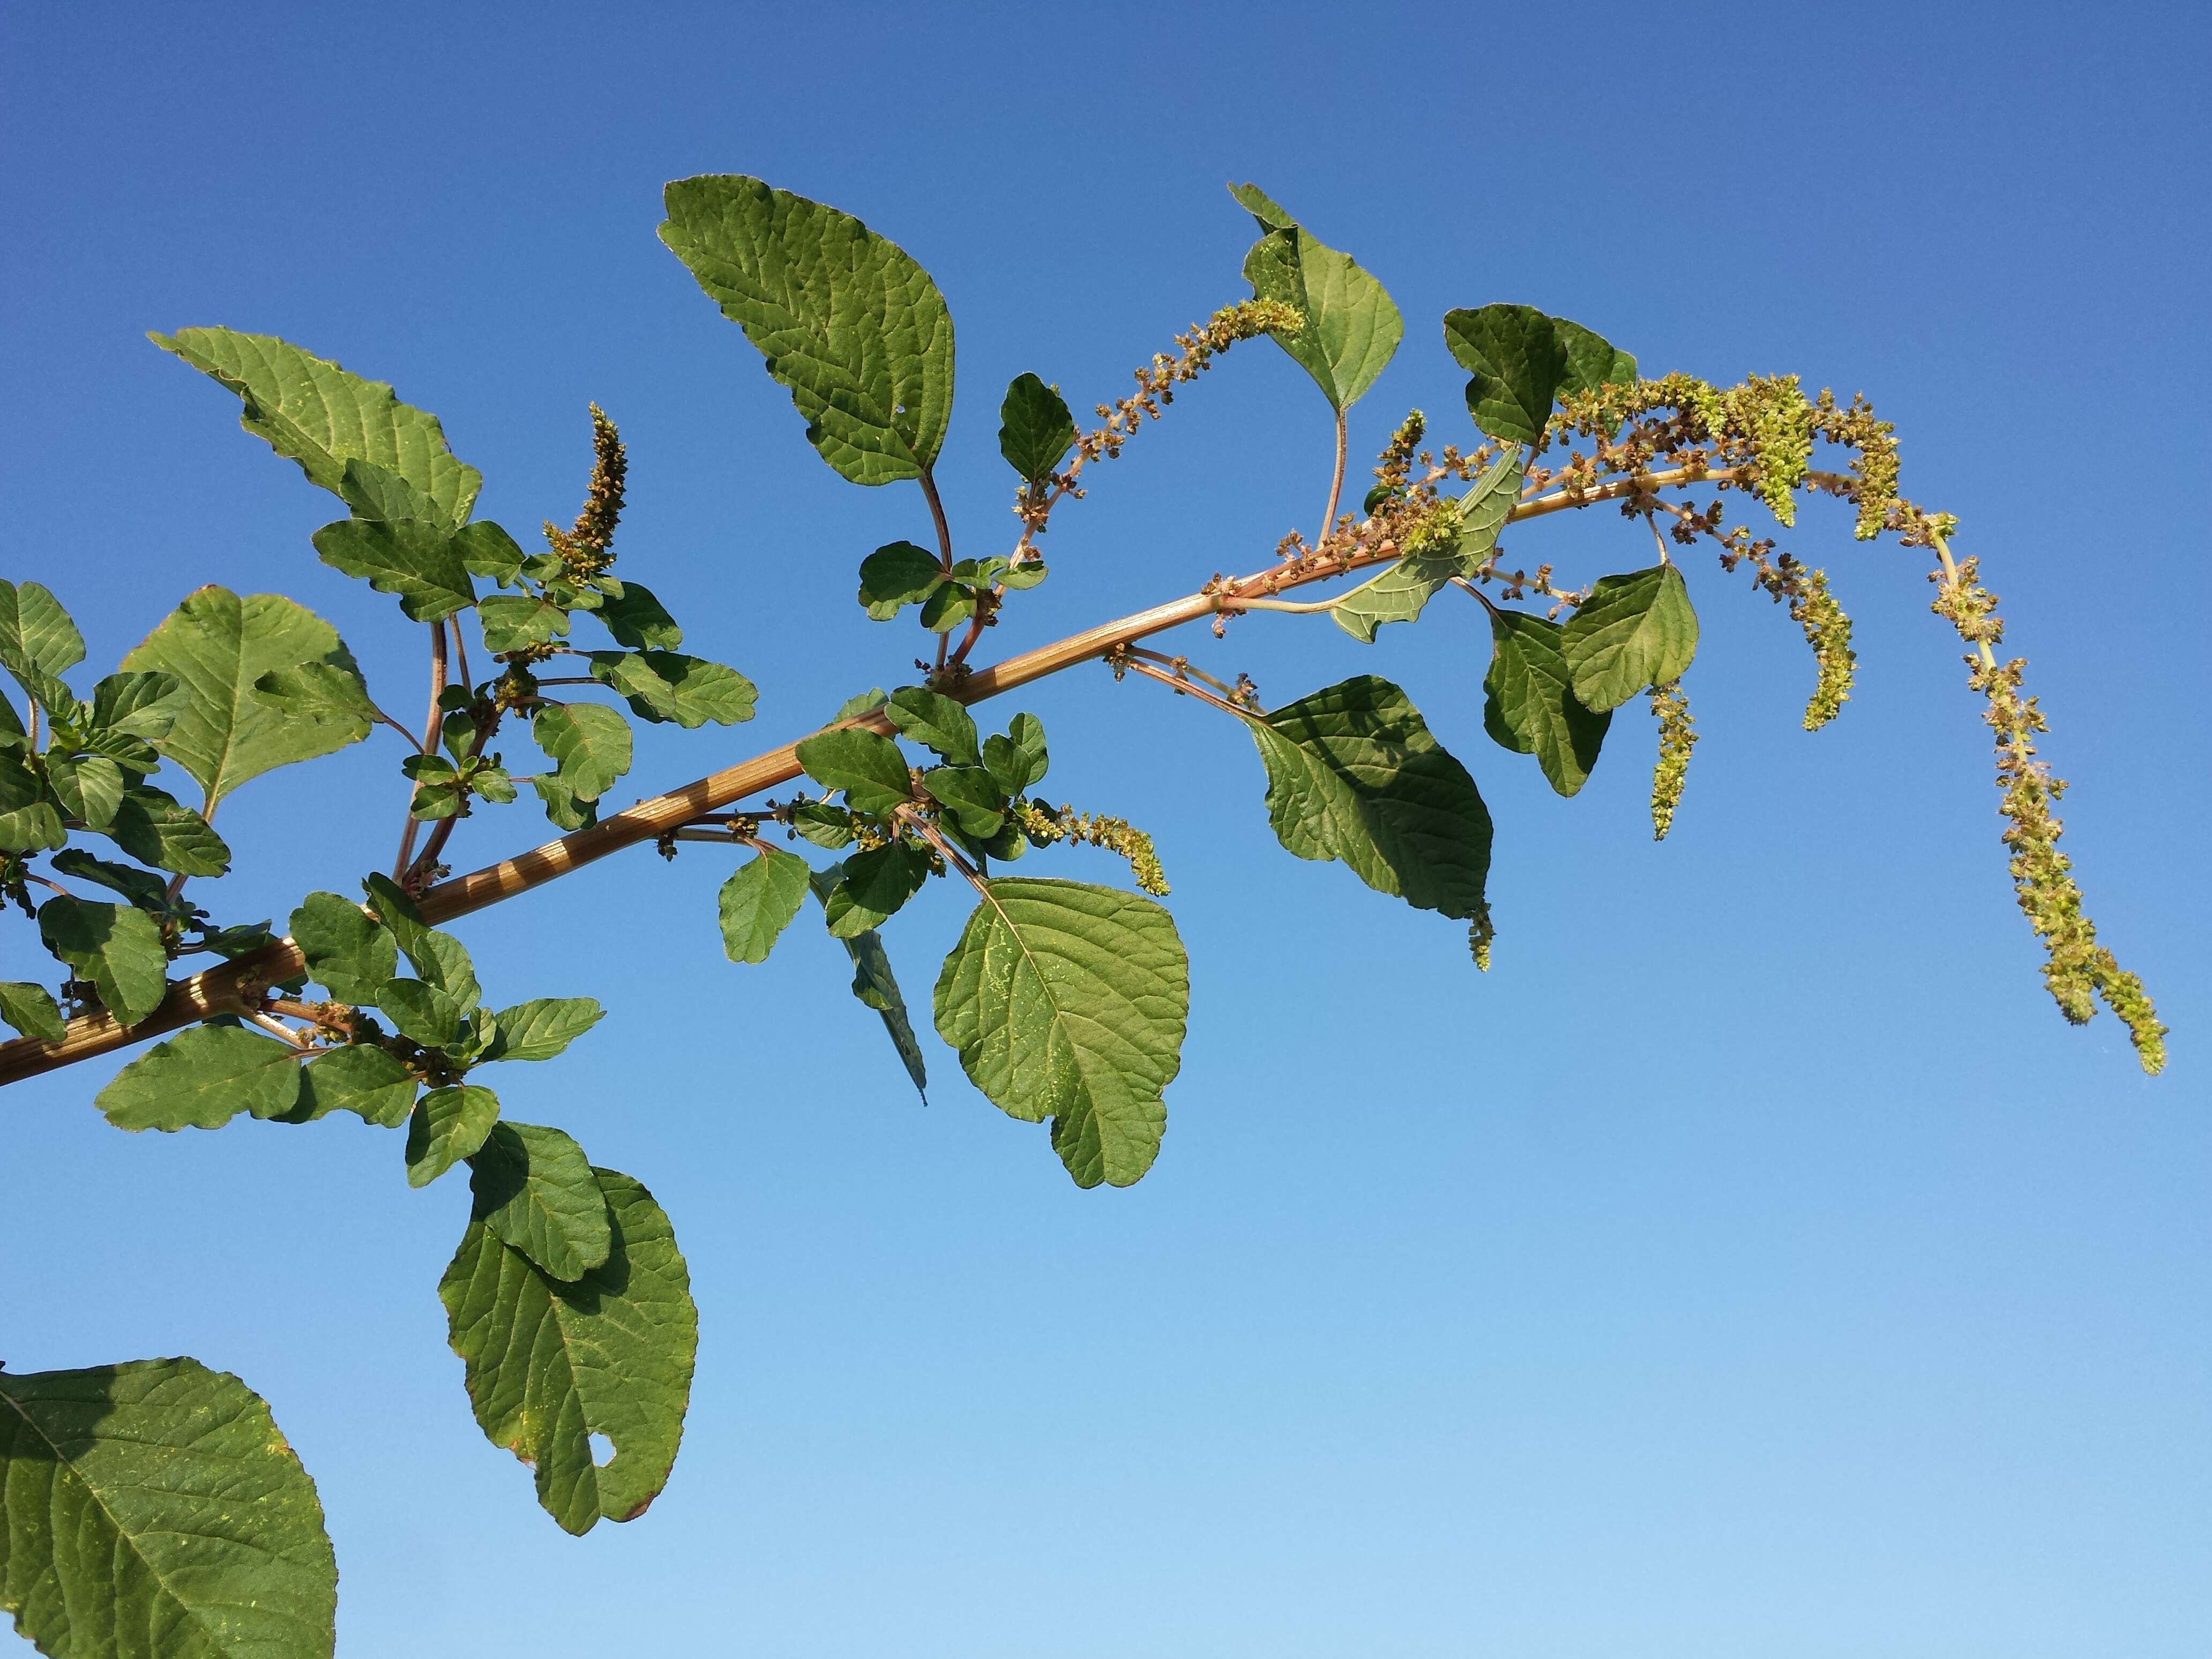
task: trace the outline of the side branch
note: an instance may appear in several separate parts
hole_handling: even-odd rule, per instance
[[[451,921],[536,888],[616,852],[654,840],[700,817],[801,775],[794,742],[644,801],[584,830],[427,890],[418,902],[433,924]],[[1101,625],[968,675],[945,691],[964,703],[980,702],[1154,635],[1204,617],[1267,606],[1264,597],[1394,560],[1399,553],[1394,543],[1364,548],[1356,542],[1340,551],[1271,568],[1236,580],[1218,580],[1199,592]],[[0,1085],[40,1075],[221,1014],[242,1014],[264,988],[302,972],[305,959],[289,938],[173,984],[155,1012],[135,1025],[123,1026],[103,1010],[72,1019],[58,1043],[23,1036],[0,1043]],[[1562,490],[1522,502],[1509,515],[1516,521],[1679,484],[1719,481],[1733,473],[1699,466],[1644,474],[1589,489]],[[890,737],[895,729],[879,711],[851,722]]]

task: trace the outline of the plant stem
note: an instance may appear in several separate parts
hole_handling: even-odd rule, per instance
[[[651,842],[697,818],[800,776],[794,744],[787,744],[634,805],[597,823],[496,864],[441,883],[420,896],[426,919],[439,925],[528,891],[628,847]],[[159,1009],[137,1025],[124,1026],[104,1010],[73,1019],[59,1044],[21,1037],[0,1044],[0,1085],[60,1068],[216,1015],[240,1012],[249,990],[294,976],[305,964],[297,945],[285,938],[241,957],[173,983]],[[945,691],[962,703],[975,704],[1189,622],[1257,605],[1237,590],[1273,581],[1277,591],[1330,579],[1397,558],[1395,546],[1388,551],[1351,550],[1310,571],[1277,566],[1104,623],[978,671]],[[1735,470],[1686,467],[1517,503],[1509,518],[1515,522],[1670,485],[1734,478]],[[880,709],[840,724],[893,736],[896,730]],[[1823,484],[1848,483],[1838,475],[1807,475]]]
[[[1316,544],[1316,548],[1325,546],[1335,523],[1347,461],[1347,415],[1346,410],[1339,409],[1335,412],[1334,471],[1326,507]]]
[[[1253,711],[1241,707],[1199,686],[1143,661],[1125,658],[1119,660],[1118,665],[1168,686],[1179,695],[1193,696],[1249,723],[1256,718]]]
[[[447,683],[447,665],[446,636],[442,622],[431,623],[431,653],[428,708],[424,734],[419,744],[419,753],[428,754],[435,751],[443,715],[440,702]],[[411,780],[408,781],[410,806],[392,873],[394,882],[403,882],[411,862],[419,825],[411,811],[414,785]]]

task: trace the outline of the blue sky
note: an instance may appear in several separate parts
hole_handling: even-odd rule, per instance
[[[1405,349],[1353,419],[1362,453],[1411,405],[1460,430],[1443,310],[1515,299],[1584,321],[1661,371],[1782,372],[1871,396],[1903,435],[1906,490],[1958,514],[2051,717],[2071,851],[2106,939],[2147,979],[2174,1035],[2166,1076],[2143,1079],[2114,1019],[2065,1026],[2008,894],[1979,713],[1912,551],[1852,543],[1842,510],[1812,510],[1784,544],[1827,569],[1857,625],[1861,686],[1833,727],[1797,729],[1813,671],[1787,618],[1700,556],[1689,568],[1705,643],[1688,684],[1703,737],[1673,837],[1649,840],[1650,721],[1625,710],[1589,787],[1566,802],[1481,732],[1486,634],[1466,606],[1365,649],[1319,620],[1261,618],[1188,648],[1279,702],[1369,668],[1400,680],[1478,778],[1498,820],[1496,968],[1474,975],[1457,929],[1275,848],[1248,739],[1207,710],[1085,670],[1022,696],[1052,734],[1054,797],[1130,816],[1156,835],[1193,964],[1192,1030],[1158,1166],[1133,1190],[1077,1192],[1036,1131],[992,1110],[933,1040],[931,1104],[918,1105],[829,939],[798,927],[764,969],[720,959],[713,852],[625,855],[460,927],[498,997],[596,994],[611,1017],[563,1060],[501,1085],[514,1115],[562,1125],[662,1199],[689,1257],[704,1331],[684,1455],[649,1516],[571,1540],[471,1421],[433,1286],[466,1215],[459,1181],[410,1192],[394,1136],[344,1124],[125,1137],[89,1109],[112,1060],[19,1086],[8,1101],[0,1357],[18,1371],[189,1352],[260,1389],[318,1480],[343,1568],[339,1653],[1110,1656],[2200,1656],[2212,1643],[2212,1127],[2208,1127],[2205,641],[2207,21],[2197,8],[1474,9],[594,8],[15,8],[0,27],[6,574],[54,586],[109,665],[195,585],[288,592],[337,624],[387,702],[416,706],[417,632],[311,554],[332,505],[236,426],[236,404],[142,337],[201,322],[283,334],[434,410],[510,528],[574,512],[594,398],[620,422],[633,458],[623,564],[763,690],[753,726],[648,737],[630,783],[649,793],[803,732],[854,690],[898,683],[919,634],[869,623],[850,599],[859,558],[927,525],[912,489],[855,489],[818,463],[784,394],[653,235],[665,179],[745,171],[863,216],[935,274],[959,328],[959,394],[942,476],[963,552],[1012,541],[995,409],[1008,378],[1034,369],[1087,405],[1191,320],[1235,298],[1251,225],[1221,184],[1250,177],[1382,278],[1409,319]],[[1237,349],[1055,520],[1053,571],[992,641],[1009,652],[1259,564],[1326,488],[1326,408],[1289,360],[1264,344]],[[207,896],[248,920],[388,860],[400,811],[394,750],[377,744],[249,786],[224,815],[240,867]],[[1645,562],[1641,529],[1594,516],[1509,539],[1577,579]],[[933,890],[888,939],[918,1006],[967,905]],[[541,838],[520,806],[464,828],[463,868]],[[1055,873],[1121,881],[1103,854],[1062,853]],[[40,972],[16,928],[4,976]]]

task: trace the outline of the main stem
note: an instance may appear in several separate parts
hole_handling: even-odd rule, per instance
[[[420,896],[421,909],[433,924],[451,921],[536,888],[616,852],[650,842],[697,818],[801,775],[795,741],[645,801],[582,830],[431,888]],[[136,1024],[125,1026],[104,1010],[74,1018],[58,1043],[22,1036],[0,1044],[0,1085],[51,1072],[215,1016],[241,1013],[263,988],[301,974],[306,963],[296,945],[287,937],[239,959],[173,983],[157,1011]],[[978,671],[944,689],[959,702],[975,704],[1188,622],[1247,608],[1240,591],[1262,586],[1280,592],[1396,559],[1397,548],[1388,543],[1296,571],[1274,567],[1103,624]],[[1509,520],[1532,518],[1674,484],[1717,481],[1734,473],[1697,466],[1644,475],[1584,490],[1559,493],[1516,505]],[[845,723],[895,737],[890,721],[879,711]],[[434,686],[442,691],[442,633],[434,659]]]

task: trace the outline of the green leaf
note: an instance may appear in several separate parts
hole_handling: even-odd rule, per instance
[[[824,904],[830,933],[837,938],[849,938],[868,930],[896,914],[921,886],[931,872],[927,855],[902,840],[854,854],[843,863],[843,878]]]
[[[379,993],[375,1006],[389,1018],[402,1034],[426,1048],[445,1048],[459,1041],[465,1012],[456,1000],[437,987],[416,979],[397,978],[389,981]]]
[[[879,934],[872,930],[841,940],[856,969],[851,988],[855,998],[878,1014],[909,1077],[927,1105],[927,1066],[907,1009]],[[843,879],[843,866],[841,863],[810,872],[810,886],[827,916],[829,902]]]
[[[697,1325],[686,1268],[665,1214],[641,1183],[610,1170],[593,1170],[611,1226],[606,1261],[572,1285],[553,1279],[481,1221],[472,1221],[438,1288],[477,1422],[488,1437],[533,1468],[538,1501],[564,1529],[580,1535],[602,1517],[625,1522],[642,1513],[666,1483],[680,1440],[696,1355]],[[595,1464],[589,1438],[604,1434],[615,1448],[610,1462]]]
[[[384,926],[392,931],[402,949],[408,949],[428,928],[428,924],[415,901],[391,878],[379,872],[371,872],[362,884],[369,907]]]
[[[952,814],[963,833],[983,840],[997,834],[1006,818],[1006,800],[999,782],[989,771],[979,767],[938,767],[922,775],[921,789]]]
[[[595,801],[631,768],[634,738],[628,722],[617,712],[596,704],[576,703],[541,707],[532,720],[532,736],[558,769],[559,781],[575,799]]]
[[[754,859],[735,871],[722,885],[719,896],[720,927],[727,957],[733,963],[758,963],[765,961],[780,935],[796,915],[808,890],[810,868],[803,858],[767,847]]]
[[[507,1121],[496,1124],[471,1162],[472,1219],[555,1279],[571,1284],[607,1261],[612,1243],[608,1205],[581,1146],[558,1129]]]
[[[112,1124],[125,1130],[217,1129],[241,1113],[260,1119],[277,1118],[293,1110],[300,1097],[300,1053],[288,1044],[243,1027],[203,1024],[162,1042],[123,1068],[100,1093],[94,1103]]]
[[[1361,397],[1391,360],[1403,335],[1402,317],[1381,284],[1347,255],[1321,244],[1254,185],[1231,191],[1258,219],[1264,234],[1247,255],[1243,271],[1258,299],[1276,301],[1297,309],[1306,320],[1298,334],[1273,336],[1283,349],[1307,371],[1340,413]]]
[[[428,1090],[416,1104],[409,1121],[405,1152],[409,1186],[421,1188],[436,1180],[459,1162],[475,1154],[484,1143],[499,1117],[499,1101],[491,1090],[478,1085],[459,1085]]]
[[[1230,185],[1229,189],[1232,198],[1254,215],[1264,233],[1296,228],[1297,222],[1293,216],[1255,184],[1249,182],[1242,185]]]
[[[580,799],[574,790],[556,778],[541,775],[528,780],[544,805],[549,821],[562,830],[574,832],[597,822],[596,801]]]
[[[828,791],[843,790],[853,811],[875,815],[884,814],[912,797],[908,768],[896,743],[877,732],[859,727],[841,727],[819,732],[797,744],[796,757],[809,776]]]
[[[242,398],[242,425],[301,465],[311,482],[340,494],[347,460],[357,459],[393,474],[431,501],[449,528],[465,523],[482,481],[481,475],[453,457],[436,416],[398,401],[390,385],[364,380],[282,340],[222,329],[185,328],[169,337],[149,335],[154,343],[215,378]]]
[[[340,1109],[354,1112],[373,1126],[395,1127],[408,1121],[416,1100],[418,1081],[392,1054],[372,1043],[355,1043],[325,1051],[301,1067],[300,1104],[286,1121],[308,1121]]]
[[[485,649],[495,654],[518,652],[568,635],[571,622],[567,610],[532,594],[492,594],[477,601]]]
[[[1429,600],[1460,573],[1459,562],[1450,556],[1407,555],[1397,560],[1376,576],[1341,595],[1328,613],[1340,629],[1364,643],[1373,644],[1382,624],[1417,621]]]
[[[922,626],[933,632],[945,633],[965,622],[975,614],[975,599],[972,587],[947,580],[936,587],[923,604],[919,619]]]
[[[200,814],[179,804],[164,791],[143,785],[127,787],[122,801],[104,832],[130,855],[145,864],[175,873],[196,876],[220,876],[228,871],[230,857],[227,844]]]
[[[322,562],[347,575],[367,580],[374,590],[398,596],[403,614],[415,622],[435,622],[475,604],[475,589],[452,528],[420,519],[380,521],[356,518],[332,522],[315,532],[311,539]]]
[[[925,687],[905,687],[890,694],[885,710],[892,724],[904,736],[924,745],[953,765],[974,767],[981,763],[975,723],[965,707],[953,699]]]
[[[42,936],[52,952],[94,986],[103,1006],[122,1025],[136,1024],[157,1008],[166,992],[167,957],[159,927],[151,917],[135,908],[58,896],[40,907],[38,920]]]
[[[92,726],[105,733],[144,739],[162,739],[186,705],[187,695],[184,683],[173,674],[157,672],[111,673],[94,687],[90,719]]]
[[[1670,563],[1627,574],[1602,577],[1593,584],[1585,600],[1564,625],[1561,644],[1576,696],[1592,711],[1610,711],[1650,687],[1676,679],[1692,662],[1698,641],[1698,622],[1679,569]]]
[[[604,1018],[605,1010],[594,998],[535,999],[501,1010],[495,1015],[497,1034],[483,1055],[485,1061],[504,1060],[539,1061],[555,1057]]]
[[[828,803],[801,800],[794,804],[791,809],[790,827],[799,836],[817,846],[834,851],[851,845],[855,838],[850,811]]]
[[[99,860],[80,848],[70,848],[56,854],[50,861],[56,873],[91,882],[120,894],[137,908],[159,915],[169,909],[165,882],[153,873],[131,866]]]
[[[619,644],[629,647],[672,649],[682,643],[683,631],[653,592],[640,583],[625,581],[621,596],[606,599],[596,613]]]
[[[357,1006],[372,1006],[397,970],[398,948],[392,934],[356,902],[326,890],[310,893],[290,915],[288,932],[302,953],[309,978],[324,987],[334,1000]]]
[[[1049,764],[1045,731],[1040,720],[1034,714],[1021,713],[1014,716],[1009,726],[1008,736],[1023,757],[1026,776],[1024,788],[1042,781],[1048,772]]]
[[[930,466],[943,443],[954,392],[953,325],[938,287],[909,256],[852,216],[743,176],[707,176],[672,182],[664,192],[668,217],[659,234],[726,315],[742,328],[808,422],[807,439],[840,474],[856,483],[876,485],[919,476]]]
[[[416,932],[395,932],[401,948],[423,980],[451,997],[464,1014],[477,1006],[481,990],[468,952],[457,938],[439,930],[426,927]]]
[[[1343,595],[1329,613],[1340,628],[1364,643],[1372,644],[1381,624],[1417,620],[1429,599],[1455,576],[1472,577],[1490,557],[1517,498],[1525,473],[1527,453],[1516,449],[1497,459],[1450,508],[1455,516],[1448,543],[1435,550],[1409,553],[1375,578]]]
[[[158,744],[162,753],[199,782],[211,807],[244,782],[276,767],[327,755],[366,734],[365,721],[303,721],[252,694],[262,675],[315,664],[334,669],[359,684],[359,670],[334,629],[306,609],[277,594],[240,596],[212,584],[196,591],[122,662],[125,670],[173,674],[185,686],[185,704]]]
[[[1494,304],[1474,310],[1455,309],[1445,313],[1445,340],[1455,359],[1472,373],[1466,392],[1469,411],[1480,428],[1495,438],[1532,444],[1542,434],[1558,392],[1570,379],[1570,356],[1550,316],[1525,305]]]
[[[375,720],[375,713],[358,672],[329,662],[312,662],[263,673],[252,685],[253,699],[276,711],[288,723],[328,728],[334,748],[365,738]]]
[[[893,620],[903,605],[927,602],[945,579],[939,557],[913,544],[902,541],[882,546],[861,562],[858,599],[872,620]]]
[[[27,981],[0,981],[0,1018],[23,1036],[52,1042],[60,1042],[65,1035],[65,1021],[58,1002],[46,987]]]
[[[994,878],[946,962],[934,990],[939,1035],[957,1049],[965,1073],[1001,1110],[1028,1121],[1052,1119],[1052,1144],[1079,1186],[1130,1185],[1146,1173],[1157,1154],[1166,1121],[1163,1092],[1178,1070],[1188,1003],[1188,959],[1171,918],[1162,907],[1137,895],[1060,880]]]
[[[31,691],[33,680],[52,680],[85,659],[85,642],[68,613],[51,591],[34,580],[18,585],[0,579],[0,662]]]
[[[124,772],[110,759],[94,754],[75,758],[49,753],[46,758],[48,783],[65,814],[94,831],[103,830],[111,823],[125,796]]]
[[[498,523],[479,520],[466,525],[454,533],[453,544],[459,550],[465,569],[472,575],[482,576],[502,584],[513,581],[525,562],[525,556],[512,537]]]
[[[28,852],[64,847],[68,836],[58,809],[48,795],[44,780],[15,750],[0,750],[0,851]]]
[[[1485,728],[1504,748],[1536,757],[1546,777],[1558,793],[1570,798],[1579,791],[1594,765],[1610,722],[1610,712],[1590,712],[1574,695],[1558,624],[1526,612],[1492,611],[1493,655],[1486,677]]]
[[[832,723],[854,719],[884,707],[887,702],[886,693],[879,687],[875,687],[845,700],[832,717]]]
[[[1359,676],[1313,694],[1250,724],[1270,780],[1267,797],[1273,826],[1285,848],[1300,859],[1342,860],[1371,888],[1447,916],[1470,921],[1481,915],[1492,839],[1492,823],[1474,784],[1462,766],[1435,741],[1419,713],[1399,687],[1373,676]]]
[[[1608,384],[1626,388],[1636,385],[1638,376],[1636,359],[1585,327],[1564,319],[1553,319],[1554,330],[1567,357],[1567,373],[1559,387],[1560,393],[1587,392]]]
[[[623,695],[639,717],[655,722],[672,721],[689,730],[709,721],[727,726],[752,719],[757,695],[755,685],[732,668],[687,655],[650,650],[633,653],[597,652],[589,653],[590,673]]]
[[[329,1659],[333,1651],[337,1567],[313,1485],[261,1401],[238,1379],[185,1358],[0,1376],[0,1607],[12,1613],[18,1631],[52,1659]]]
[[[1001,454],[1024,481],[1040,481],[1051,476],[1079,434],[1067,406],[1057,388],[1048,385],[1033,373],[1024,373],[1011,382],[1002,402],[999,444]]]

